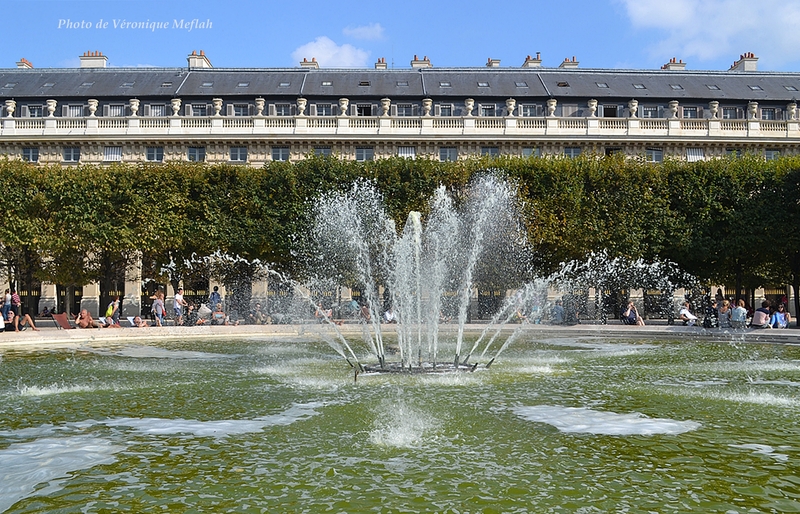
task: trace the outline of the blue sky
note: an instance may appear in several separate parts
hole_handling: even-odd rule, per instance
[[[756,53],[759,71],[800,71],[800,57],[797,28],[800,23],[800,0],[657,0],[467,1],[405,0],[401,2],[326,0],[295,2],[268,0],[5,0],[4,5],[2,68],[11,68],[23,57],[39,67],[77,67],[82,52],[99,50],[109,58],[108,67],[142,66],[181,67],[192,50],[203,50],[215,67],[296,67],[301,59],[315,57],[322,67],[370,67],[383,56],[390,67],[408,68],[414,55],[429,57],[435,67],[483,66],[488,58],[501,59],[501,67],[519,67],[527,56],[541,51],[543,66],[556,67],[566,58],[576,57],[582,68],[619,68],[656,69],[673,57],[683,60],[691,70],[726,70],[744,52]],[[126,28],[126,22],[151,28]]]

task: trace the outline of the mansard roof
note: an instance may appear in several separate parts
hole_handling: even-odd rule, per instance
[[[375,98],[388,97],[395,101],[405,97],[416,100],[423,97],[493,99],[556,98],[563,102],[588,98],[605,99],[671,100],[790,101],[800,89],[800,73],[781,72],[583,69],[539,68],[482,68],[363,69],[253,68],[130,68],[0,69],[0,98],[74,98],[191,97],[253,98],[258,96]]]

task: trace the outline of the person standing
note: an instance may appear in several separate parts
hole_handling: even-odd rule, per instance
[[[7,319],[9,310],[11,309],[11,298],[10,289],[6,289],[5,291],[3,304],[2,307],[2,317],[4,320]]]
[[[209,297],[208,305],[211,310],[215,309],[216,305],[221,302],[221,297],[218,286],[214,286],[212,292]]]
[[[179,288],[177,292],[174,296],[174,303],[175,325],[178,326],[183,324],[183,308],[188,305],[183,296],[183,289]]]
[[[151,310],[154,315],[156,326],[160,327],[164,325],[165,317],[165,312],[164,297],[163,292],[159,291],[154,295],[154,298]]]

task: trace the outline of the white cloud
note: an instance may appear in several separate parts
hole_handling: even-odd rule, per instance
[[[384,28],[378,23],[373,23],[368,25],[356,27],[347,27],[343,29],[343,34],[356,39],[373,40],[382,39],[384,34]]]
[[[320,36],[313,41],[299,47],[291,54],[293,59],[297,62],[302,61],[304,57],[309,60],[315,57],[321,67],[366,67],[368,64],[369,52],[355,47],[348,44],[338,45],[328,37]]]
[[[796,61],[796,25],[800,15],[800,0],[709,0],[621,0],[635,29],[656,30],[665,35],[649,48],[652,56],[665,60],[675,56],[686,60],[691,57],[706,61],[728,57],[732,63],[742,53],[752,51],[767,64],[775,66]]]

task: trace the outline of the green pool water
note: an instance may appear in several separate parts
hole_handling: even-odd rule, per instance
[[[350,367],[323,342],[300,340],[252,340],[133,343],[73,350],[4,351],[0,366],[0,512],[587,512],[800,512],[800,346],[590,339],[517,340],[489,369],[468,373],[429,375],[354,375]]]

